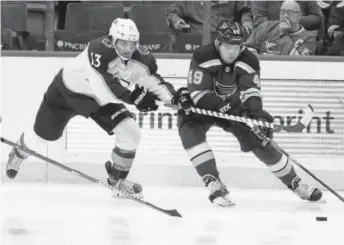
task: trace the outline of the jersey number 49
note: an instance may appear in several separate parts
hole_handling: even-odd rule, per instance
[[[203,76],[203,72],[199,70],[192,70],[192,68],[189,72],[187,77],[188,83],[193,84],[200,84],[202,81]]]

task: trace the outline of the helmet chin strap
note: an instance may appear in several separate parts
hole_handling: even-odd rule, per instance
[[[128,58],[123,56],[124,55],[121,55],[117,48],[115,47],[117,46],[114,47],[117,54],[122,60],[126,61],[130,59],[132,55],[135,50],[134,50]]]
[[[116,46],[116,42],[117,40],[116,38],[113,42],[113,46],[117,54],[122,60],[126,61],[130,59],[135,50],[132,51],[130,56],[128,58],[123,56],[124,55],[121,55]],[[136,48],[136,50],[138,46],[137,44]]]

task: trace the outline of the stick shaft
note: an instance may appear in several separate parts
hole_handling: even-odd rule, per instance
[[[1,137],[1,141],[9,145],[27,153],[37,158],[47,162],[65,170],[73,174],[88,180],[91,182],[98,184],[100,184],[109,188],[110,188],[110,185],[93,177],[83,173],[79,171],[62,164],[56,161],[42,155],[36,152],[10,141],[6,139]]]
[[[2,137],[0,137],[1,141],[2,142],[7,144],[13,147],[21,150],[37,158],[47,162],[56,166],[62,169],[96,184],[102,185],[102,186],[106,187],[111,190],[114,188],[105,182],[102,181],[83,173],[77,170],[73,169],[58,162],[42,155],[36,152],[21,146],[17,144]],[[139,203],[146,206],[170,216],[178,217],[182,217],[180,213],[176,210],[175,209],[171,210],[164,209],[157,206],[149,202],[142,200],[137,199],[133,197],[127,196],[123,196],[127,199],[129,199]]]
[[[268,128],[275,128],[275,125],[272,123],[261,121],[256,120],[244,117],[231,115],[214,111],[203,109],[192,107],[191,110],[193,112],[199,114],[211,116],[219,118],[226,119],[234,121],[240,122],[257,126],[262,126]]]

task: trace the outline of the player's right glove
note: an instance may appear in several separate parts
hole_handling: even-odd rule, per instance
[[[158,109],[158,105],[156,104],[157,96],[151,92],[146,89],[142,86],[140,87],[137,83],[134,90],[131,94],[130,98],[131,102],[135,105],[138,110],[142,112],[153,111],[157,110]]]
[[[192,106],[193,106],[193,102],[189,93],[188,89],[183,87],[181,88],[179,88],[176,93],[172,99],[172,104],[175,105],[180,105],[183,109],[185,112],[189,112]]]
[[[264,121],[266,122],[273,123],[274,119],[273,118],[267,111],[263,110],[259,110],[259,111],[252,112],[246,111],[244,115],[250,118],[253,119],[260,121]],[[259,131],[265,134],[268,138],[272,139],[273,137],[273,132],[271,128],[269,128],[258,126]]]

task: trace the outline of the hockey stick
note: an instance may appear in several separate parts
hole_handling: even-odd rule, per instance
[[[311,105],[308,105],[306,108],[303,116],[299,122],[293,125],[287,126],[280,125],[276,125],[272,123],[261,121],[256,120],[244,117],[231,115],[214,111],[203,109],[193,107],[190,109],[193,113],[210,116],[218,118],[226,119],[239,122],[245,123],[250,126],[260,126],[268,128],[270,128],[275,132],[285,131],[288,132],[302,132],[302,131],[311,121],[313,117],[314,113],[313,109]]]
[[[269,138],[256,127],[253,127],[252,130],[257,136],[258,137],[264,141],[262,142],[267,142],[264,144],[270,144],[277,150],[281,153],[288,157],[287,158],[293,162],[300,168],[304,171],[314,179],[322,185],[333,194],[339,198],[342,202],[344,202],[344,198],[340,195],[334,190],[329,186],[317,177],[310,171],[305,167],[296,159],[291,155],[281,148],[276,142]]]
[[[83,173],[77,170],[71,168],[51,159],[24,147],[21,146],[2,137],[0,137],[1,141],[2,142],[6,144],[21,150],[37,158],[47,162],[54,165],[82,178],[86,179],[91,182],[101,185],[111,190],[113,189],[113,187],[105,182],[102,181],[90,176]],[[178,217],[182,217],[180,213],[175,209],[169,210],[160,208],[153,204],[146,201],[141,200],[127,195],[126,193],[122,192],[125,196],[126,199],[128,199],[132,200],[149,207],[165,214],[171,216]]]

